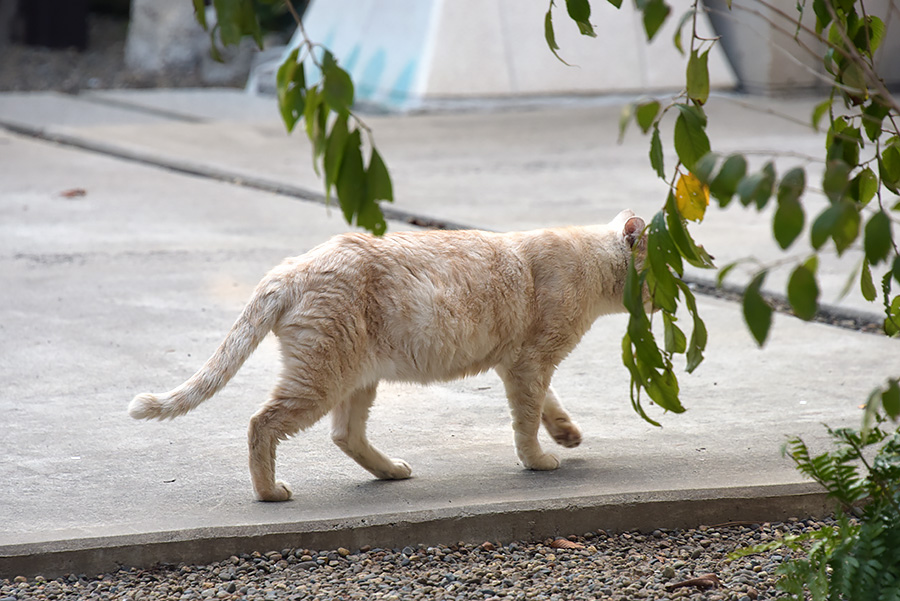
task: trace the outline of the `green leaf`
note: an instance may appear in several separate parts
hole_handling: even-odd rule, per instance
[[[841,207],[837,204],[832,204],[814,220],[811,230],[811,244],[816,251],[823,246],[830,236],[841,213]]]
[[[832,99],[830,98],[818,104],[817,104],[813,111],[811,120],[814,129],[820,132],[819,124],[823,116],[830,111],[832,104]]]
[[[581,34],[596,38],[596,34],[589,20],[591,12],[590,4],[588,0],[566,0],[567,11],[570,17],[575,21],[579,28]]]
[[[868,98],[867,82],[863,71],[856,63],[850,62],[841,74],[841,83],[851,89],[846,92],[850,94],[851,98],[864,100]]]
[[[663,150],[658,126],[654,126],[651,138],[650,152],[649,155],[652,168],[654,169],[660,178],[665,179],[664,161]]]
[[[666,312],[663,312],[664,334],[664,342],[666,352],[680,354],[685,352],[687,347],[687,340],[685,335],[675,323],[676,319],[675,317]]]
[[[670,13],[670,7],[662,0],[651,0],[643,7],[643,22],[648,42],[652,40]]]
[[[745,177],[739,183],[737,189],[742,205],[747,206],[754,202],[759,211],[764,208],[772,194],[776,178],[774,164],[770,161],[758,172]]]
[[[355,129],[347,136],[343,158],[337,177],[336,186],[339,201],[346,220],[349,224],[353,224],[353,219],[359,212],[366,200],[367,195],[365,174],[361,150],[361,137],[359,129]]]
[[[883,211],[879,211],[871,217],[866,225],[864,232],[864,246],[866,258],[870,264],[875,265],[887,259],[893,246],[892,237],[891,221],[889,216]]]
[[[823,179],[823,189],[833,204],[843,199],[848,188],[850,168],[846,163],[841,160],[831,160],[826,165],[826,170]]]
[[[635,114],[636,120],[643,133],[646,134],[652,126],[660,108],[660,103],[655,100],[646,102],[636,105]]]
[[[790,277],[788,284],[788,299],[796,316],[807,321],[816,315],[819,290],[814,273],[805,263],[796,267]]]
[[[357,225],[371,232],[377,236],[383,235],[387,229],[387,225],[382,211],[378,203],[368,197],[361,207],[357,216]]]
[[[695,168],[692,173],[700,182],[708,186],[709,185],[713,170],[714,170],[718,161],[719,157],[716,153],[710,152],[705,155],[695,164]]]
[[[699,314],[696,303],[695,297],[689,286],[682,280],[677,280],[677,283],[683,295],[687,308],[693,319],[693,331],[686,355],[687,364],[685,369],[688,373],[692,373],[703,361],[703,352],[706,347],[708,335],[705,325]]]
[[[787,249],[796,239],[802,231],[805,219],[804,212],[799,199],[805,188],[805,171],[801,168],[795,168],[786,173],[779,185],[777,197],[778,205],[773,220],[773,231],[775,239],[782,249]]]
[[[851,181],[847,192],[850,198],[864,205],[868,204],[876,194],[878,189],[878,178],[870,168],[866,167],[855,176]]]
[[[262,30],[257,15],[253,0],[241,0],[240,13],[240,26],[242,35],[250,35],[255,42],[259,50],[263,50],[263,39]]]
[[[831,234],[834,241],[839,256],[855,241],[859,234],[860,226],[860,215],[856,204],[849,200],[845,200],[839,203],[840,211]]]
[[[886,414],[892,419],[896,421],[900,415],[900,386],[897,379],[890,379],[886,389],[881,394],[882,406]]]
[[[206,11],[205,0],[193,0],[194,14],[195,18],[198,23],[204,30],[208,31],[208,25],[206,17]]]
[[[235,45],[239,43],[241,38],[241,21],[242,15],[241,0],[213,0],[213,4],[217,17],[217,25],[222,43],[226,45]]]
[[[276,75],[276,87],[280,113],[288,132],[292,132],[296,123],[304,113],[306,97],[305,76],[303,64],[297,61],[299,48],[293,50],[287,58],[280,66]]]
[[[860,284],[861,292],[865,300],[871,302],[875,300],[877,296],[877,290],[874,284],[870,268],[867,260],[863,259],[862,268],[860,278]]]
[[[883,102],[880,97],[875,96],[870,104],[862,110],[862,123],[867,136],[873,142],[879,138],[882,132],[882,127],[883,119],[889,114],[890,110],[889,105]]]
[[[688,170],[693,171],[696,162],[710,151],[710,143],[704,130],[705,124],[705,116],[698,108],[679,104],[680,113],[676,121],[674,129],[674,143],[676,152],[680,160]]]
[[[742,180],[746,173],[747,165],[745,158],[740,155],[731,155],[726,159],[715,178],[710,184],[710,194],[718,200],[721,207],[726,207],[730,202],[737,189],[738,184]]]
[[[852,36],[854,44],[860,51],[872,58],[875,52],[880,45],[885,35],[885,25],[883,21],[876,16],[867,16],[865,24],[861,23],[859,28],[856,33]]]
[[[715,268],[711,257],[702,246],[695,243],[688,232],[684,219],[679,212],[674,194],[670,193],[665,204],[667,230],[671,239],[683,257],[692,265],[699,268]]]
[[[879,169],[882,181],[892,192],[897,193],[897,189],[900,184],[900,149],[894,144],[883,149],[879,163]]]
[[[817,17],[816,30],[816,34],[821,34],[830,23],[832,19],[830,10],[827,4],[828,0],[813,0],[813,10]]]
[[[348,111],[353,104],[354,94],[353,83],[349,75],[332,60],[325,60],[323,63],[323,70],[324,84],[323,89],[325,102],[329,105],[332,110],[339,113],[343,111]],[[326,53],[326,57],[331,56]]]
[[[681,55],[684,55],[684,50],[682,46],[682,31],[686,23],[694,16],[695,10],[691,9],[684,13],[675,30],[675,33],[673,37],[673,43]]]
[[[381,156],[373,145],[373,147],[367,171],[367,185],[370,196],[374,200],[381,200],[393,202],[393,196],[392,181],[386,166]]]
[[[700,55],[695,49],[691,54],[687,67],[686,76],[686,90],[688,97],[701,105],[705,104],[709,96],[710,88],[708,66],[708,50]]]
[[[884,321],[883,328],[886,335],[892,337],[900,333],[900,295],[894,297],[890,305],[886,309],[886,318]]]
[[[326,193],[326,198],[330,198],[330,191],[333,185],[336,183],[347,145],[347,140],[349,135],[348,124],[348,114],[345,112],[338,115],[333,124],[327,142],[324,153],[324,174]]]
[[[557,51],[561,48],[557,44],[553,27],[552,18],[552,9],[554,4],[552,1],[545,16],[545,38],[550,49],[554,55],[559,61],[568,66],[572,66],[560,57]]]
[[[648,231],[648,248],[654,249],[647,254],[659,254],[663,259],[665,264],[671,266],[679,276],[683,275],[683,265],[680,254],[674,244],[670,236],[666,227],[666,216],[664,210],[660,210],[652,217]]]
[[[744,293],[742,307],[745,320],[754,339],[761,348],[765,344],[772,321],[772,309],[759,292],[768,272],[760,271],[751,281]]]

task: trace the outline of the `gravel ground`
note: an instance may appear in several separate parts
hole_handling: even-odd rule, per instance
[[[727,561],[728,554],[744,546],[770,541],[789,533],[799,533],[828,526],[830,521],[792,520],[786,523],[727,525],[685,530],[657,530],[647,535],[635,532],[612,535],[599,531],[552,541],[499,544],[432,546],[411,543],[402,549],[317,550],[293,549],[247,554],[204,566],[168,565],[145,570],[129,569],[99,576],[73,575],[49,581],[40,577],[0,580],[0,601],[84,599],[182,600],[223,599],[273,601],[289,600],[408,599],[463,600],[535,599],[564,600],[568,599],[748,601],[777,598],[775,569],[784,561],[781,550]],[[709,588],[687,584],[683,581],[711,574],[721,585]],[[577,548],[558,548],[561,544]]]

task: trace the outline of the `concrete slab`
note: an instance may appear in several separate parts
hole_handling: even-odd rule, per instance
[[[413,480],[378,483],[331,445],[323,423],[281,446],[279,473],[295,486],[294,502],[272,505],[253,502],[246,465],[246,422],[276,377],[277,351],[268,338],[227,389],[190,415],[166,424],[134,422],[124,411],[133,393],[169,387],[188,377],[217,345],[261,275],[284,256],[300,253],[346,227],[322,206],[0,132],[0,161],[4,166],[0,213],[0,408],[6,416],[0,477],[13,485],[0,489],[0,573],[105,570],[120,562],[142,564],[163,559],[201,561],[229,555],[242,545],[324,546],[370,539],[386,544],[427,535],[433,540],[535,537],[581,530],[685,525],[743,519],[781,519],[795,512],[822,512],[823,500],[778,453],[786,435],[801,434],[816,445],[823,441],[822,421],[835,426],[859,423],[858,403],[895,366],[895,341],[778,316],[766,352],[755,350],[732,303],[700,299],[711,337],[706,362],[697,374],[682,378],[686,415],[665,415],[649,410],[666,425],[660,431],[642,422],[629,408],[627,375],[619,360],[623,316],[602,319],[560,369],[554,385],[587,434],[582,447],[561,451],[564,467],[555,473],[527,473],[517,463],[502,389],[493,374],[429,388],[384,385],[371,419],[371,439],[413,465]],[[620,148],[592,138],[612,106],[558,113],[550,126],[550,112],[381,119],[374,126],[411,208],[441,210],[498,229],[571,221],[606,220],[626,204],[648,215],[659,197],[634,141]],[[193,150],[206,164],[293,182],[310,176],[304,142],[276,135],[277,123],[158,123],[104,127],[42,117],[41,101],[28,121],[80,139],[181,161]],[[728,242],[741,230],[750,242],[755,232],[741,213],[710,238]],[[70,198],[60,193],[76,187],[87,194]]]

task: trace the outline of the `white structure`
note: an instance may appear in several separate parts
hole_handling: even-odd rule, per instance
[[[672,39],[677,24],[690,6],[689,0],[673,0],[673,12],[652,43],[648,45],[639,14],[627,0],[619,10],[607,3],[594,0],[592,19],[598,37],[583,37],[567,14],[564,0],[558,1],[554,13],[554,27],[560,56],[572,66],[566,66],[551,53],[544,38],[544,18],[549,2],[545,0],[313,0],[304,16],[304,26],[310,39],[330,49],[355,81],[357,98],[399,109],[415,108],[431,101],[471,98],[645,92],[682,89],[687,61],[673,46]],[[718,88],[732,88],[736,80],[720,48],[714,47],[709,62],[711,85]],[[711,30],[703,16],[700,32],[708,35]],[[684,42],[690,42],[690,21],[684,31]],[[291,45],[302,40],[298,31]]]

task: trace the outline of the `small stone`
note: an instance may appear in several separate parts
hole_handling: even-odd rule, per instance
[[[342,557],[346,557],[350,555],[350,551],[344,547],[340,547],[337,549],[337,553]]]

